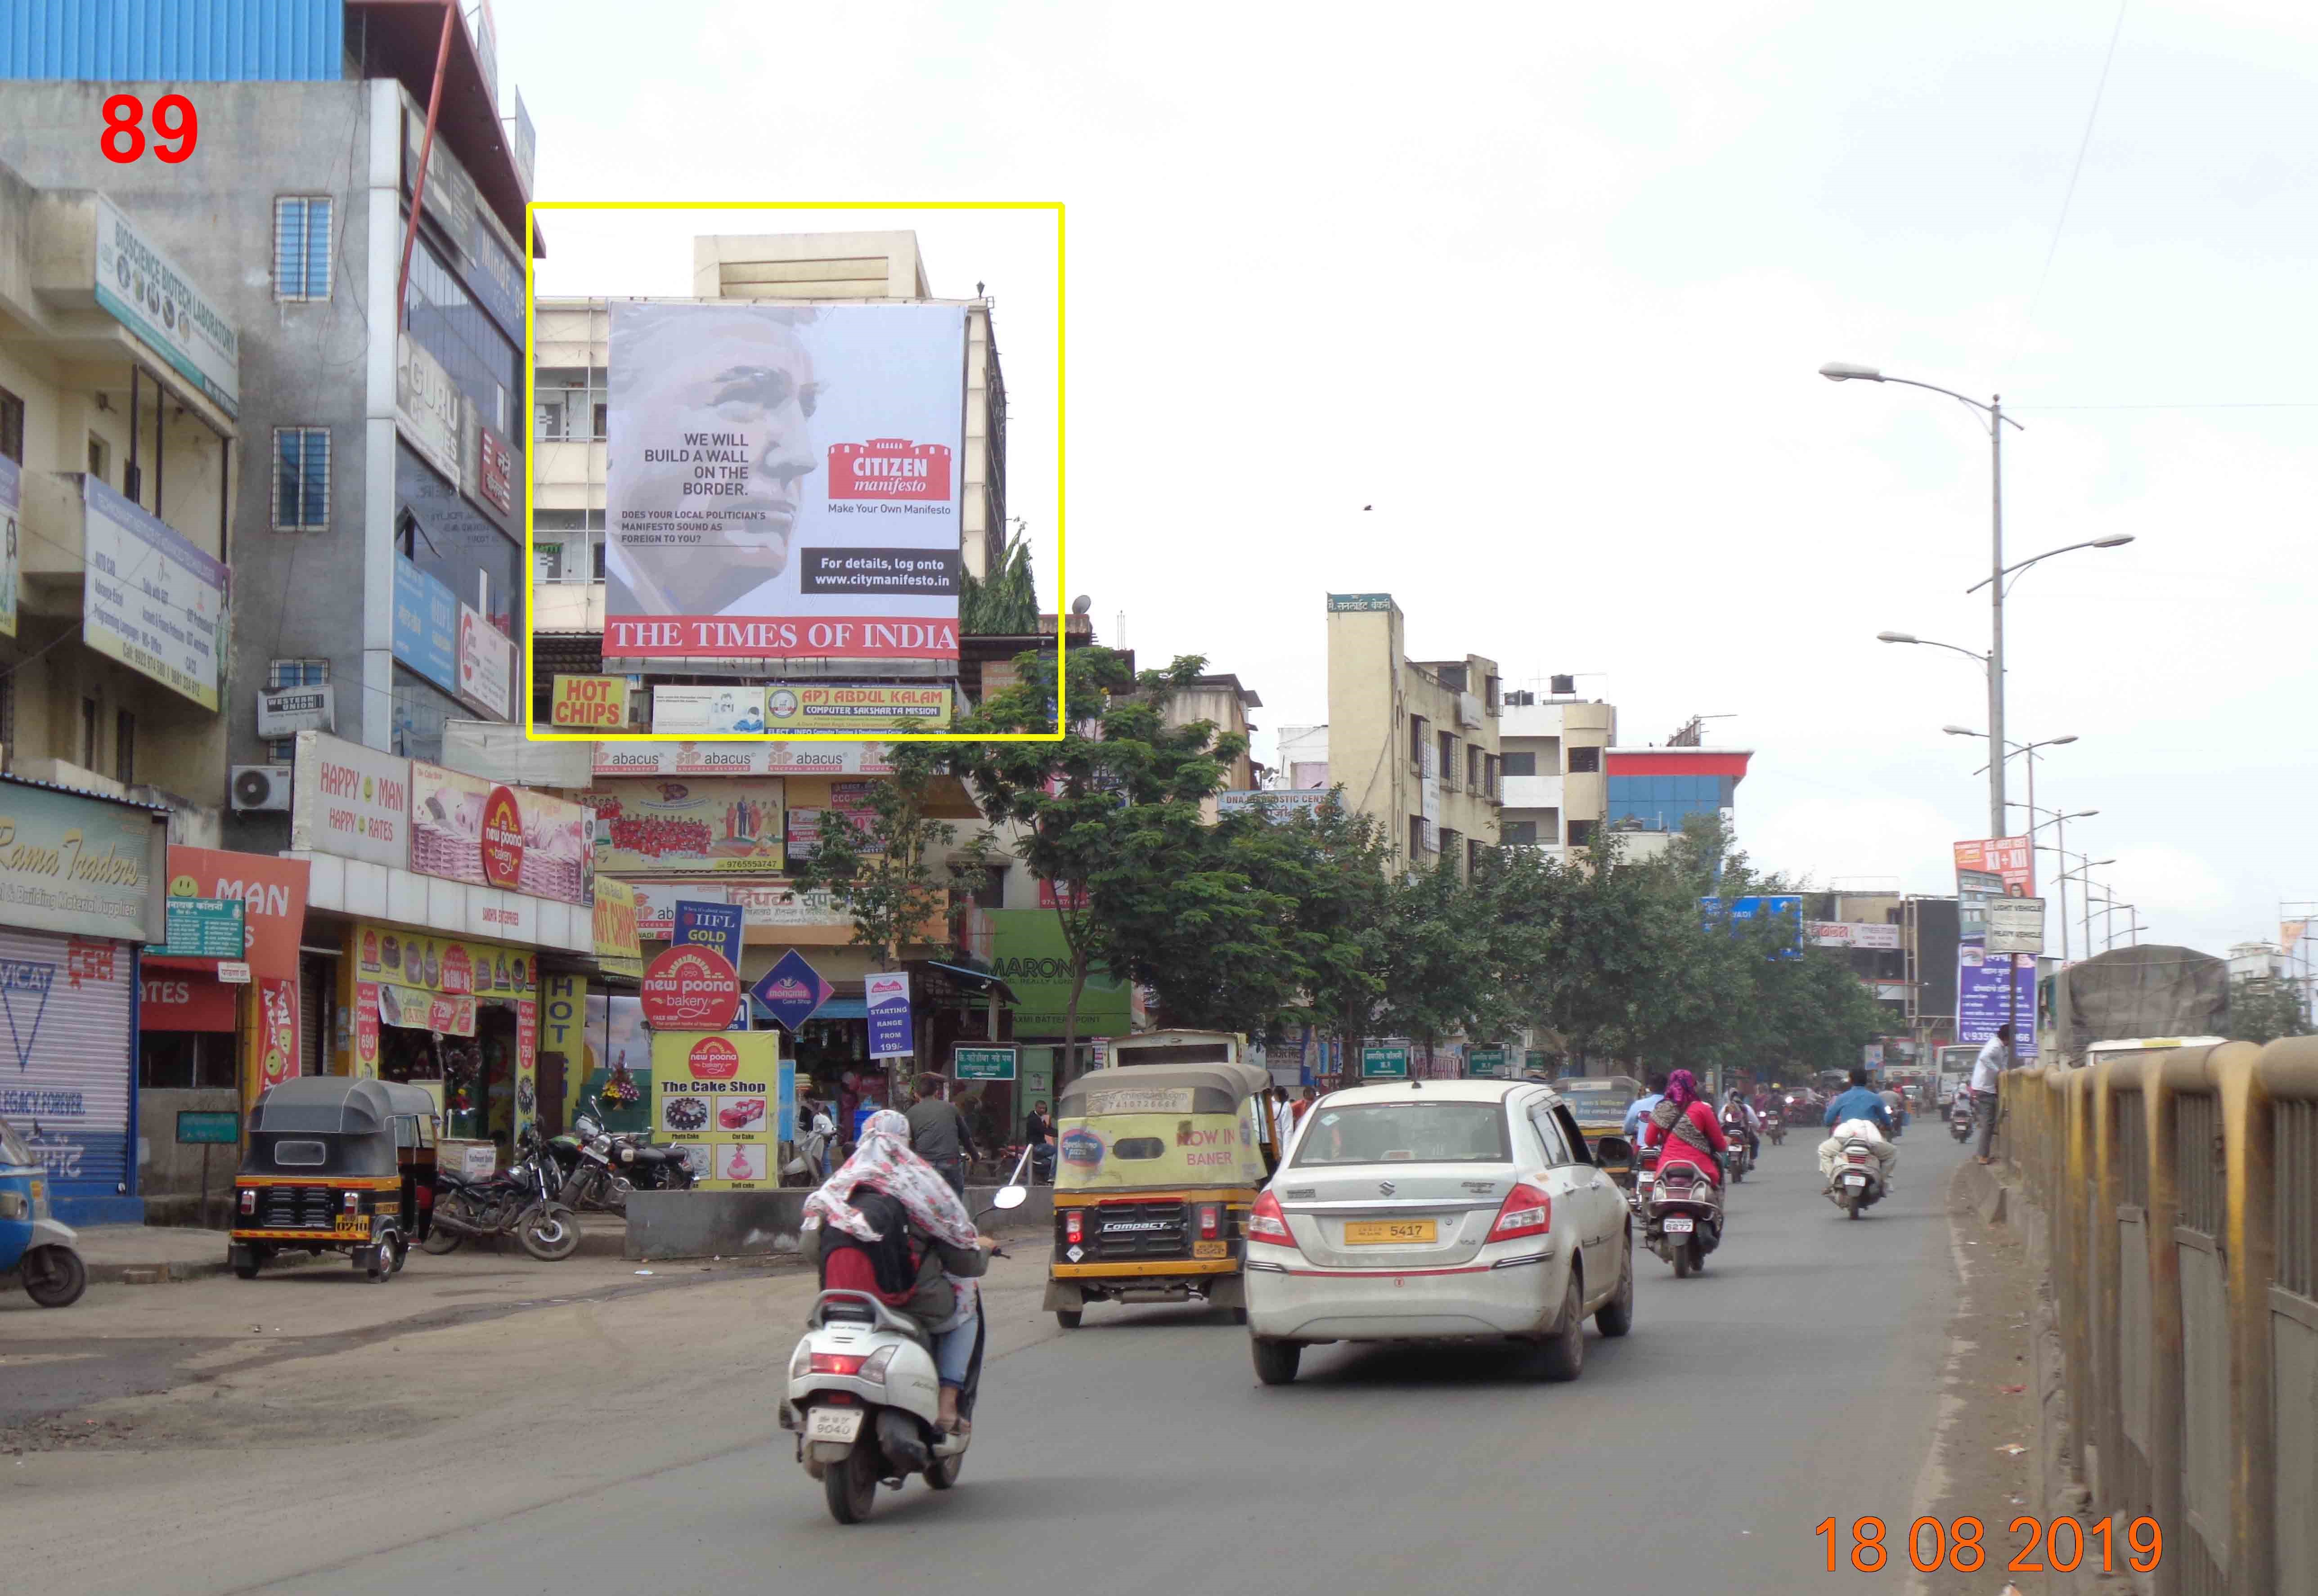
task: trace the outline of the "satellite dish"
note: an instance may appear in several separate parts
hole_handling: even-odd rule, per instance
[[[1079,615],[1086,615],[1092,611],[1092,597],[1083,595],[1074,600],[1072,605],[1072,614]]]

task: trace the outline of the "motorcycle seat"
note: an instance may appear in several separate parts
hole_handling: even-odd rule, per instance
[[[678,1149],[648,1146],[640,1146],[633,1149],[633,1161],[637,1163],[665,1163],[682,1161],[684,1155]]]

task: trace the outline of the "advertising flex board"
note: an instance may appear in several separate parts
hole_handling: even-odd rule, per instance
[[[95,198],[97,226],[94,291],[97,305],[139,336],[231,417],[238,414],[238,335],[235,328],[167,255],[150,243],[110,201],[100,194]]]
[[[70,935],[148,944],[162,941],[166,934],[165,892],[167,844],[166,817],[158,812],[14,781],[0,781],[0,920],[11,926]]]
[[[592,771],[596,776],[870,776],[893,774],[887,746],[876,743],[823,743],[809,741],[726,742],[661,742],[600,740],[594,744]]]
[[[862,684],[773,683],[764,689],[763,723],[766,730],[777,732],[852,733],[903,729],[928,731],[947,728],[951,719],[953,693],[950,687]]]
[[[751,988],[751,996],[769,1012],[774,1019],[793,1035],[834,994],[834,987],[796,950],[791,949]]]
[[[1069,951],[1058,917],[1052,910],[988,910],[986,917],[992,928],[991,960],[993,970],[1017,995],[1014,1022],[1016,1037],[1058,1037],[1063,1035],[1072,979]],[[1083,1038],[1127,1036],[1129,1031],[1129,984],[1104,969],[1091,970],[1079,1002],[1076,1034]]]
[[[778,1034],[656,1030],[651,1041],[652,1135],[656,1143],[685,1149],[698,1185],[705,1189],[745,1190],[778,1184],[776,1152],[785,1127],[777,1110],[780,1096]]]
[[[642,972],[638,901],[633,884],[606,876],[595,880],[592,910],[593,945],[597,962],[606,973],[639,980]]]
[[[515,643],[472,606],[459,605],[456,691],[459,695],[494,718],[504,721],[509,718],[517,671],[517,652]]]
[[[391,642],[394,658],[448,692],[457,692],[459,682],[459,633],[461,604],[449,587],[403,556],[396,555]]]
[[[783,866],[783,787],[780,780],[742,781],[709,779],[609,783],[596,787],[586,797],[593,814],[597,869],[616,874],[777,874]]]
[[[1986,1042],[2008,1019],[2016,1025],[2014,1053],[2020,1059],[2033,1058],[2037,1054],[2036,960],[2034,955],[1986,955],[1981,948],[1966,945],[1958,950],[1958,1005],[1956,1037],[1961,1044]],[[2004,971],[2008,963],[2013,967],[2014,996],[2008,999]]]
[[[1954,864],[1960,876],[1968,870],[1992,873],[2001,877],[2003,896],[2024,897],[2034,895],[2033,847],[2027,836],[1999,838],[1959,840],[1954,844]]]
[[[396,373],[396,420],[398,431],[418,453],[454,487],[461,481],[461,400],[458,390],[446,370],[407,332],[398,336]]]
[[[2007,897],[1990,900],[1985,907],[1986,923],[1983,947],[1990,954],[2040,954],[2044,948],[2044,900]]]
[[[413,829],[409,867],[418,874],[571,903],[585,903],[593,866],[593,820],[583,805],[421,761],[409,767]]]
[[[678,946],[696,946],[712,949],[737,973],[742,960],[744,910],[728,902],[682,898],[677,902],[670,939]],[[738,1029],[748,1029],[749,1009],[736,996],[732,1009],[727,1013],[727,1023]]]
[[[1804,928],[1807,939],[1813,946],[1882,950],[1899,950],[1902,946],[1900,928],[1896,925],[1831,921],[1806,921]]]
[[[872,973],[865,977],[864,990],[868,1027],[868,1049],[872,1058],[905,1057],[914,1054],[914,1032],[910,994],[910,977],[905,973]]]
[[[678,944],[662,951],[646,967],[640,990],[645,1022],[655,1030],[722,1029],[731,1023],[741,994],[733,966],[714,946]]]
[[[85,569],[82,637],[85,646],[213,711],[219,706],[219,644],[229,578],[226,566],[92,474],[83,478]]]
[[[765,688],[761,685],[733,684],[713,686],[656,686],[651,692],[651,723],[654,734],[681,736],[759,733],[764,731]]]
[[[558,728],[618,728],[628,723],[628,680],[625,677],[557,675],[553,679],[550,723]]]
[[[662,304],[614,301],[610,315],[605,657],[957,659],[965,422],[966,309],[962,305]]]

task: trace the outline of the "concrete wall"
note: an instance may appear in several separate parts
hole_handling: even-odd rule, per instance
[[[241,1153],[238,1144],[185,1145],[175,1142],[178,1111],[239,1112],[241,1105],[238,1090],[230,1089],[139,1089],[138,1114],[143,1161],[139,1179],[148,1223],[168,1224],[229,1224],[234,1178]],[[209,1207],[205,1214],[199,1212],[204,1154],[208,1161]]]
[[[768,1191],[639,1192],[630,1198],[625,1257],[639,1260],[696,1257],[758,1256],[795,1251],[806,1188]],[[1007,1214],[981,1214],[990,1204],[996,1188],[969,1187],[968,1207],[980,1215],[985,1233],[1038,1239],[1052,1232],[1052,1188],[1032,1188],[1027,1204]]]

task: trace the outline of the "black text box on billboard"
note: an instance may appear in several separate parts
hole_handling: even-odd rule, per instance
[[[799,591],[804,594],[953,595],[960,589],[960,559],[956,550],[844,547],[804,549],[799,574]]]

